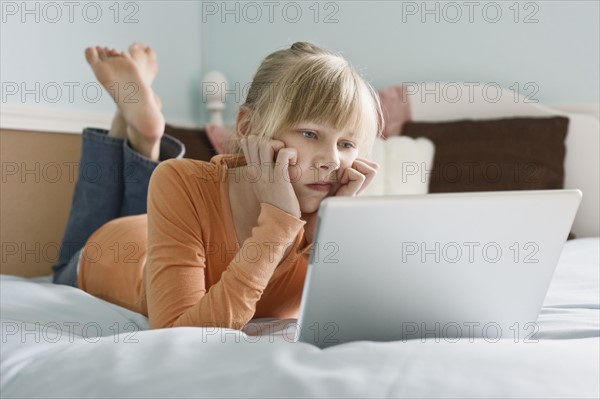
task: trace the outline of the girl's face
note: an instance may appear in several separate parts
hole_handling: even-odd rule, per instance
[[[312,213],[317,211],[322,200],[327,197],[335,194],[340,186],[340,181],[343,171],[351,166],[358,156],[358,144],[355,138],[350,137],[349,132],[335,130],[327,125],[311,123],[302,123],[291,128],[280,131],[272,138],[285,142],[285,147],[294,148],[297,152],[297,164],[289,166],[289,178],[299,202],[301,211],[305,213]]]

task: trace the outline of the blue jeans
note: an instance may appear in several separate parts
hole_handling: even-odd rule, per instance
[[[147,196],[149,180],[158,163],[143,156],[132,149],[127,139],[108,136],[108,130],[87,128],[83,130],[82,149],[77,178],[73,196],[71,209],[66,228],[61,244],[58,261],[53,267],[53,283],[77,287],[77,267],[80,253],[87,240],[99,227],[116,218],[147,213]],[[163,135],[160,146],[160,161],[172,158],[182,158],[186,150],[183,143],[171,136]]]

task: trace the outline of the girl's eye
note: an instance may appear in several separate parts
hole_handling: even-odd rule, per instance
[[[316,138],[316,133],[312,131],[300,131],[304,136],[305,137],[311,139]],[[352,149],[356,148],[355,144],[351,142],[344,142],[341,146],[345,149]],[[307,133],[308,135],[308,136],[306,135]]]

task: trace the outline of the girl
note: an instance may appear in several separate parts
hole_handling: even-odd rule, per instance
[[[140,44],[131,45],[128,53],[100,47],[85,49],[87,59],[100,83],[111,93],[118,109],[110,130],[84,129],[82,155],[71,211],[58,262],[54,267],[54,282],[76,286],[93,295],[148,316],[150,328],[190,326],[242,329],[251,319],[260,317],[297,318],[313,236],[315,218],[321,201],[328,196],[356,196],[374,179],[379,165],[365,159],[383,128],[381,107],[374,89],[338,54],[305,42],[294,43],[290,48],[267,55],[257,70],[245,101],[236,116],[235,139],[229,154],[215,156],[208,162],[183,159],[184,147],[178,140],[163,134],[164,123],[159,100],[150,87],[157,70],[154,50]],[[127,86],[135,88],[135,102],[125,96]],[[91,174],[92,164],[100,173]]]

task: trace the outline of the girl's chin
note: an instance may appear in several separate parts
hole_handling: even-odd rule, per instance
[[[326,198],[332,195],[328,194],[319,199],[315,198],[308,200],[303,201],[300,205],[301,211],[303,213],[312,213],[318,211],[321,201]]]
[[[318,210],[320,202],[314,201],[305,201],[304,203],[300,204],[300,208],[303,213],[310,213],[315,211]]]

